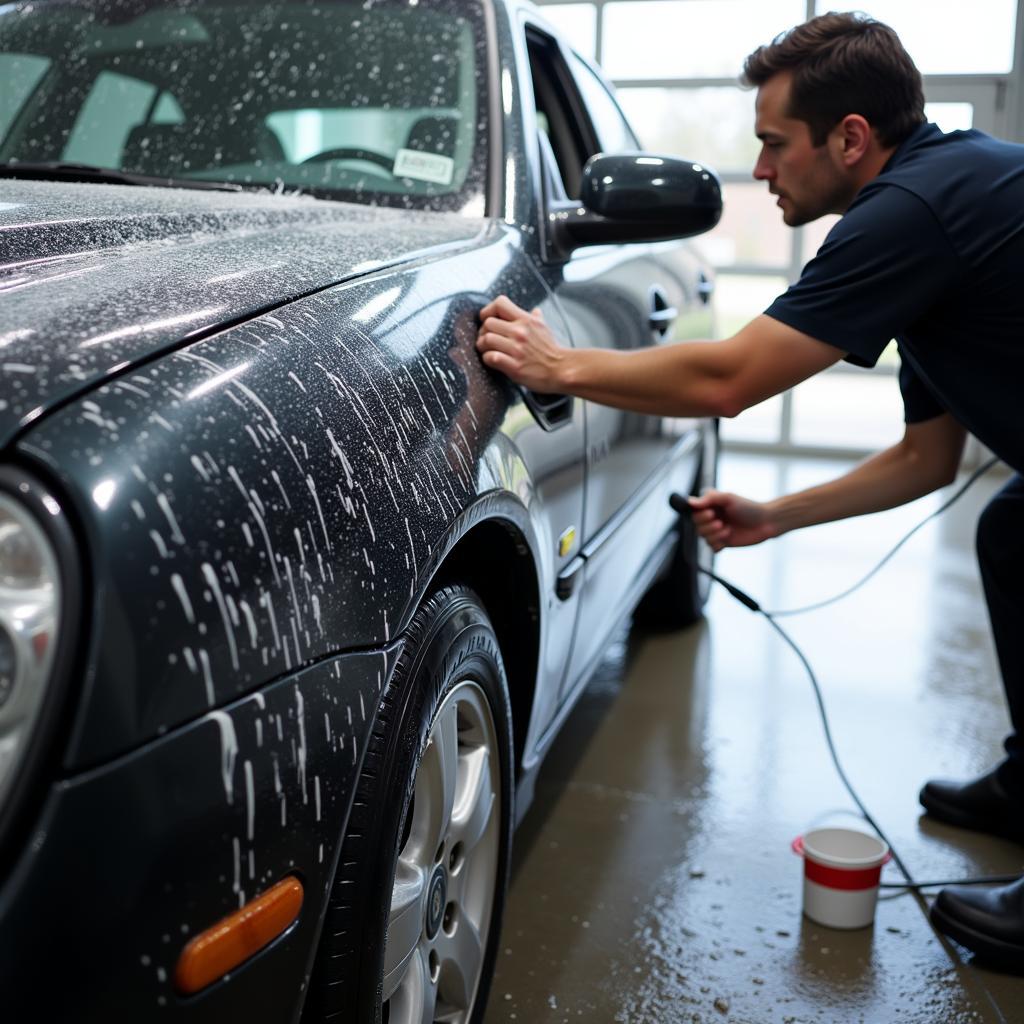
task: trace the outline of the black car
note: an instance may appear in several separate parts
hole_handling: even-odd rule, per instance
[[[705,595],[694,565],[707,554],[667,502],[712,480],[717,456],[714,423],[627,414],[562,396],[525,393],[484,369],[474,348],[480,309],[500,292],[541,311],[572,344],[634,348],[712,333],[709,272],[680,238],[714,226],[722,205],[715,175],[697,163],[642,153],[605,80],[527,6],[488,0],[34,0],[0,7],[0,1013],[5,1021],[463,1021],[481,1019],[499,937],[512,831],[528,805],[539,765],[617,625],[632,613],[676,627],[696,619]]]

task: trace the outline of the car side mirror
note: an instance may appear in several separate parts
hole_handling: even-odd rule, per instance
[[[661,241],[689,237],[710,230],[718,223],[722,212],[721,186],[714,171],[698,163],[678,158],[642,153],[592,156],[583,168],[579,203],[557,203],[548,213],[551,239],[556,250],[564,257],[575,248],[587,245]]]

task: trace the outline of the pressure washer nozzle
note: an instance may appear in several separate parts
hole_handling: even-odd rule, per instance
[[[705,567],[698,564],[695,568],[699,572],[709,577],[719,583],[735,598],[751,610],[757,612],[763,612],[757,601],[734,585],[723,579]],[[687,515],[692,514],[692,508],[686,498],[674,491],[669,498],[669,505],[680,515]]]
[[[680,515],[692,513],[692,509],[686,498],[678,493],[673,492],[669,498],[669,505]]]

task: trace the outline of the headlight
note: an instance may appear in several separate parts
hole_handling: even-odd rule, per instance
[[[42,711],[56,650],[62,598],[59,568],[55,552],[46,534],[32,514],[10,495],[0,492],[0,809],[5,802],[25,748]]]

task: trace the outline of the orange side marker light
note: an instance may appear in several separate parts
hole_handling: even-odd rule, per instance
[[[304,891],[301,882],[295,876],[289,876],[191,940],[181,953],[175,971],[175,987],[183,995],[191,995],[213,983],[248,959],[285,931],[298,917],[303,901]]]

